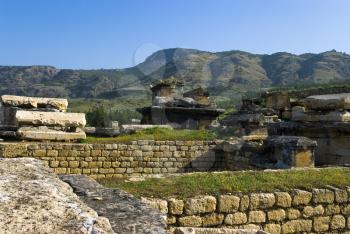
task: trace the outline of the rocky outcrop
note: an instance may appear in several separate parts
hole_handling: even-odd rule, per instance
[[[73,192],[71,187],[67,184],[63,182],[38,160],[27,158],[17,158],[13,159],[0,159],[0,233],[78,233],[86,234],[89,233],[114,233],[108,219],[100,216],[80,200]]]

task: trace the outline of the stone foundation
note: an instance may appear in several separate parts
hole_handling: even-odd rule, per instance
[[[167,215],[167,221],[169,228],[174,227],[222,227],[238,229],[254,229],[263,230],[269,233],[343,233],[350,230],[350,203],[349,196],[350,190],[344,190],[332,187],[326,189],[314,189],[307,191],[295,189],[289,192],[258,193],[242,194],[239,193],[215,196],[200,196],[184,199],[162,199],[142,198],[150,205]]]

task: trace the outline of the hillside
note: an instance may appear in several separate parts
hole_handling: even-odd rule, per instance
[[[167,77],[171,75],[186,80],[186,90],[200,85],[210,88],[212,94],[218,98],[232,99],[247,91],[257,90],[263,87],[304,84],[350,81],[350,55],[334,51],[330,51],[318,54],[308,54],[296,55],[288,53],[277,53],[270,55],[253,54],[241,51],[230,51],[214,53],[190,49],[165,49],[157,52],[148,57],[144,62],[132,68],[124,69],[78,70],[59,69],[49,66],[32,66],[28,67],[12,66],[0,66],[0,94],[11,94],[35,96],[45,96],[79,98],[97,98],[108,99],[128,96],[141,98],[149,95],[149,82]]]

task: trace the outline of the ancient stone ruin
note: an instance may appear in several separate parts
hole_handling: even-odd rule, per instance
[[[288,165],[291,167],[301,167],[317,165],[344,165],[350,163],[350,148],[348,142],[350,134],[350,93],[320,94],[314,91],[311,96],[305,96],[309,93],[299,92],[276,91],[274,92],[265,92],[261,98],[249,99],[243,100],[241,109],[223,120],[221,123],[237,136],[249,142],[262,142],[260,154],[260,163],[264,160],[268,162],[272,160],[277,168],[282,168]]]
[[[66,99],[50,98],[27,97],[23,96],[3,95],[2,94],[0,104],[0,135],[4,138],[11,138],[25,140],[63,141],[72,141],[86,138],[85,132],[82,129],[86,124],[85,114],[81,113],[67,113],[68,102]]]
[[[213,120],[225,111],[221,109],[216,109],[214,103],[210,101],[208,91],[202,88],[198,88],[185,93],[181,92],[184,85],[182,81],[172,77],[158,81],[151,85],[152,97],[152,106],[138,109],[138,110],[142,115],[142,124],[170,125],[174,128],[199,129],[205,129],[209,127]]]

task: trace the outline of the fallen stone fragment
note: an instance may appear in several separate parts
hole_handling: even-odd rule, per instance
[[[85,113],[75,113],[53,112],[48,112],[30,111],[18,110],[15,117],[18,125],[21,126],[26,125],[43,126],[41,125],[47,126],[51,126],[72,127],[79,127],[83,128],[86,124]]]
[[[78,196],[73,193],[73,189],[67,184],[63,182],[54,174],[39,160],[28,158],[15,158],[11,159],[0,159],[0,233],[15,233],[19,234],[30,233],[51,233],[102,234],[114,233],[108,219],[100,216],[96,212],[81,201]]]
[[[67,99],[53,98],[49,98],[29,97],[24,96],[6,95],[2,95],[1,98],[2,103],[9,106],[13,106],[27,108],[54,108],[63,111],[67,110],[68,104],[68,103]]]
[[[20,139],[27,140],[39,140],[60,141],[72,141],[82,139],[86,139],[86,136],[85,132],[78,128],[77,128],[75,132],[66,132],[58,130],[51,129],[46,127],[47,126],[41,126],[39,127],[20,127],[17,131],[17,135]]]

